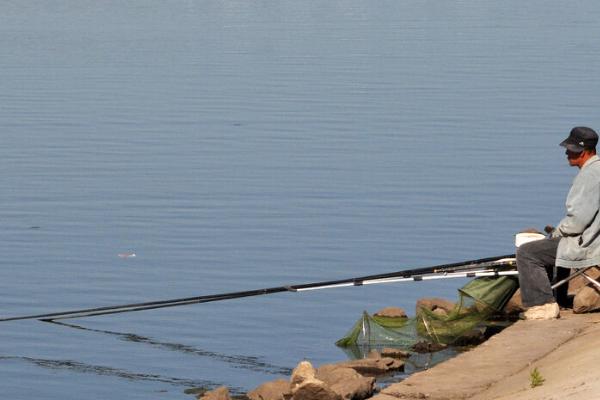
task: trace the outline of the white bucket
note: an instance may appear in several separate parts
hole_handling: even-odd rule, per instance
[[[516,247],[518,247],[525,243],[527,243],[533,241],[540,240],[546,238],[546,236],[540,233],[534,233],[522,232],[524,233],[519,233],[515,235],[515,243]]]

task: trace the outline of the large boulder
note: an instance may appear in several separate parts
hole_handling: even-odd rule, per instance
[[[264,383],[255,389],[247,393],[247,397],[251,400],[284,400],[286,395],[290,394],[290,383],[288,380],[280,379],[273,381]]]
[[[424,308],[430,311],[435,311],[439,309],[443,310],[446,314],[453,310],[456,304],[446,299],[438,298],[422,298],[417,301],[416,306],[416,313],[419,314],[420,310]],[[437,311],[440,313],[443,311]]]
[[[341,396],[333,390],[324,382],[315,378],[308,378],[292,389],[292,400],[343,400]]]
[[[322,381],[326,384],[336,393],[346,400],[353,400],[364,399],[369,397],[374,393],[375,378],[363,376],[351,368],[330,364],[318,368],[316,378]]]
[[[391,318],[407,318],[407,314],[406,314],[405,310],[399,307],[386,307],[382,309],[373,314],[375,316]]]
[[[215,389],[207,392],[202,395],[202,396],[198,398],[201,400],[231,400],[231,399],[228,388],[224,386]]]
[[[582,313],[594,311],[600,309],[600,292],[595,286],[591,285],[589,286],[585,286],[580,289],[575,296],[573,302],[573,313]]]

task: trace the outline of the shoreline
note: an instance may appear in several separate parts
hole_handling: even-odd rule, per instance
[[[406,352],[393,353],[388,351],[375,352],[366,358],[313,367],[308,361],[301,361],[292,373],[290,378],[267,382],[244,395],[231,397],[224,386],[197,396],[203,400],[230,400],[234,398],[256,400],[345,400],[357,399],[380,400],[549,400],[569,399],[578,400],[600,399],[600,381],[597,367],[600,356],[600,313],[575,314],[570,310],[561,310],[561,318],[553,320],[520,320],[467,351],[458,354],[427,369],[411,373],[408,377],[377,383],[379,389],[374,392],[376,381],[383,376],[394,371],[401,371],[405,364]]]
[[[439,400],[469,399],[474,400],[492,400],[582,399],[600,398],[600,381],[596,370],[600,352],[600,314],[574,314],[569,311],[561,311],[561,319],[544,321],[519,321],[469,351],[462,353],[427,370],[417,372],[400,382],[389,385],[370,399],[377,400],[418,399]],[[544,381],[539,387],[530,388],[531,373],[536,367]]]

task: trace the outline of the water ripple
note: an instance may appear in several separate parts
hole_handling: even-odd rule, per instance
[[[156,374],[139,373],[107,366],[89,364],[73,360],[59,360],[38,358],[19,356],[0,356],[0,360],[13,360],[22,361],[34,364],[40,367],[55,370],[63,370],[80,373],[91,374],[106,376],[111,376],[134,381],[148,381],[166,383],[177,386],[215,388],[224,384],[207,380],[187,379],[167,376]],[[230,391],[234,393],[241,393],[243,389],[230,387]]]
[[[262,361],[259,357],[252,356],[234,355],[234,356],[206,350],[187,345],[177,343],[163,342],[147,337],[132,333],[120,332],[89,328],[74,324],[54,321],[44,321],[54,324],[76,329],[115,336],[125,341],[129,342],[146,344],[154,347],[208,358],[230,364],[232,364],[234,368],[247,369],[252,371],[265,373],[275,375],[291,375],[292,369],[288,367],[279,366]]]

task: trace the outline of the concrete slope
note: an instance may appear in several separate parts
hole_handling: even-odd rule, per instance
[[[567,399],[572,400],[589,400],[600,399],[600,314],[590,317],[590,325],[582,332],[530,366],[515,374],[494,384],[486,390],[471,398],[470,400],[548,400],[552,399],[557,400]],[[534,388],[530,387],[530,373],[533,368],[537,368],[540,374],[545,380],[542,385]]]
[[[414,374],[402,382],[390,385],[372,399],[376,400],[413,399],[446,400],[462,399],[487,400],[502,396],[510,396],[517,393],[522,395],[513,399],[522,399],[523,390],[528,390],[530,372],[539,360],[545,359],[574,339],[586,337],[585,330],[598,327],[595,321],[600,320],[600,316],[592,314],[578,315],[564,313],[562,319],[547,321],[519,321],[474,349],[438,365],[429,370]],[[548,376],[545,384],[534,390],[549,388],[555,377],[546,371],[546,367],[540,365],[539,369],[543,377]],[[600,361],[600,346],[596,346],[595,359]],[[563,358],[570,351],[566,349]],[[600,366],[598,372],[595,376],[600,376]]]

